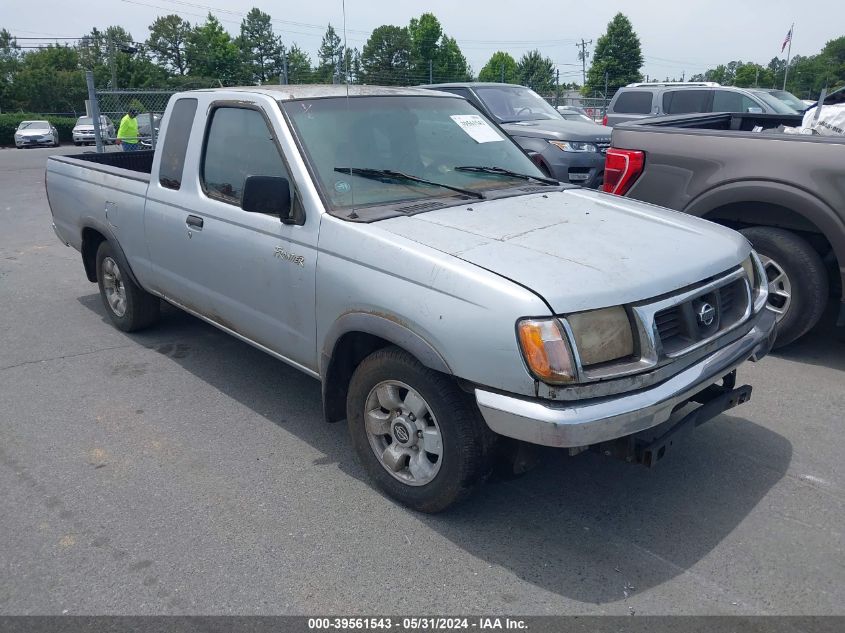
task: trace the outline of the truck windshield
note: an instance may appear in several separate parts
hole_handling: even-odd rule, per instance
[[[798,111],[768,92],[760,90],[761,91],[756,91],[756,96],[763,101],[777,113],[782,114],[796,114]]]
[[[477,94],[493,115],[503,123],[533,120],[557,120],[561,118],[557,110],[531,89],[520,86],[481,86],[474,88]]]
[[[464,99],[433,96],[379,96],[324,98],[280,102],[292,124],[299,144],[327,204],[333,209],[358,209],[429,198],[471,199],[473,193],[525,184],[525,175],[542,179],[542,173],[517,146]],[[500,168],[520,175],[457,170],[466,164]],[[391,177],[387,172],[415,177]]]
[[[770,90],[769,93],[773,96],[799,112],[803,111],[807,109],[807,104],[806,104],[793,94],[787,91],[781,90]]]

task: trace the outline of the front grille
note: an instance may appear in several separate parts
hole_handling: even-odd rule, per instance
[[[745,279],[738,279],[688,300],[655,313],[654,325],[662,347],[663,355],[674,356],[680,355],[698,343],[714,337],[738,324],[746,315],[750,300]]]

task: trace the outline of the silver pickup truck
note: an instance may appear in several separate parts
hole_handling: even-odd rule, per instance
[[[769,352],[775,327],[761,265],[746,239],[729,229],[672,211],[548,180],[499,127],[459,96],[426,90],[328,86],[265,87],[184,92],[172,97],[162,122],[162,139],[155,151],[50,157],[45,181],[57,236],[80,252],[88,280],[98,283],[106,312],[117,327],[129,332],[155,323],[163,299],[322,381],[325,418],[348,421],[352,444],[369,476],[389,495],[420,511],[438,512],[467,495],[502,460],[518,464],[528,444],[564,447],[573,455],[589,448],[651,466],[660,459],[678,429],[692,427],[749,398],[750,386],[735,386],[736,366]]]

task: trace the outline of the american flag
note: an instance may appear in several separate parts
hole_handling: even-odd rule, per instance
[[[786,36],[783,42],[781,52],[783,52],[792,39],[792,35],[794,26],[792,27],[791,27]]]

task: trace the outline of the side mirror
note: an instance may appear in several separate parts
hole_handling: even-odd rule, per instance
[[[278,215],[284,224],[293,224],[294,220],[291,216],[292,203],[289,182],[287,178],[276,176],[249,176],[245,179],[242,197],[241,207],[244,211],[272,215]]]
[[[747,113],[761,114],[763,113],[763,109],[759,107],[748,107],[746,110]]]

